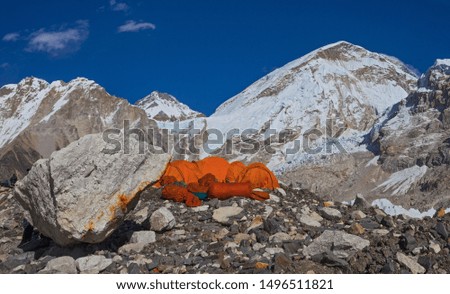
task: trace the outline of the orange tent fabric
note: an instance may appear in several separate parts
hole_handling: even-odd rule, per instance
[[[201,200],[187,190],[187,188],[179,186],[172,184],[165,186],[162,191],[162,197],[165,199],[171,200],[177,202],[185,202],[185,204],[189,207],[201,206]]]
[[[240,197],[244,197],[256,200],[263,201],[270,198],[269,194],[265,192],[259,191],[253,191],[250,183],[247,182],[243,183],[212,183],[208,190],[208,198],[216,198],[221,200],[225,200],[236,196]]]
[[[175,160],[177,161],[170,162],[167,167],[163,177],[172,176],[178,181],[186,183],[186,184],[198,182],[199,178],[200,178],[196,163],[191,162],[183,160]]]
[[[244,183],[245,182],[249,182],[253,188],[264,188],[273,190],[279,187],[279,183],[275,176],[264,164],[260,163],[253,163],[248,166],[243,174],[239,177],[238,182]]]
[[[246,165],[239,161],[235,161],[235,162],[230,163],[227,173],[226,178],[226,182],[231,183],[237,182],[240,176],[244,173],[246,169]]]
[[[214,183],[210,185],[208,192],[208,198],[216,198],[222,200],[228,199],[232,197],[238,196],[250,198],[252,193],[252,189],[250,183]]]
[[[226,177],[229,165],[228,161],[222,158],[218,157],[208,157],[194,163],[198,166],[198,169],[200,178],[206,175],[207,174],[211,174],[216,178],[218,182],[224,182]]]
[[[237,161],[230,164],[225,159],[218,157],[209,157],[196,162],[192,162],[181,160],[177,160],[169,163],[165,172],[155,187],[165,186],[174,182],[183,182],[190,186],[190,190],[197,192],[204,192],[210,184],[215,182],[224,183],[250,183],[251,188],[264,188],[272,190],[279,187],[278,181],[273,173],[262,163],[253,163],[246,167],[242,162]]]

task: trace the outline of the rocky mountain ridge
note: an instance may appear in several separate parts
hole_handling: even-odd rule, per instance
[[[102,87],[91,80],[80,78],[75,79],[67,83],[60,81],[49,83],[40,79],[31,77],[23,80],[16,85],[6,85],[0,88],[0,164],[2,168],[0,172],[0,178],[9,178],[14,172],[22,177],[37,159],[49,157],[51,153],[88,134],[101,132],[109,128],[123,128],[125,119],[129,121],[131,127],[136,126],[156,127],[155,123],[147,117],[144,111],[130,104],[126,100],[112,96]]]

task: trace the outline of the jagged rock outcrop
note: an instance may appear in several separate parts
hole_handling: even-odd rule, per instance
[[[420,88],[412,93],[403,101],[394,106],[388,119],[381,123],[381,127],[373,132],[373,139],[378,145],[380,152],[379,162],[383,170],[392,173],[389,179],[380,185],[376,191],[390,192],[396,195],[410,194],[414,196],[411,201],[413,205],[424,207],[421,205],[441,206],[450,207],[450,198],[448,194],[450,175],[449,171],[450,159],[450,60],[437,60],[435,64],[420,78],[419,83]]]
[[[164,171],[170,159],[170,155],[164,154],[156,155],[150,153],[147,143],[137,141],[134,137],[130,138],[129,148],[125,149],[123,145],[120,150],[114,150],[115,145],[111,145],[104,140],[101,134],[85,135],[79,140],[52,154],[49,159],[38,160],[25,178],[18,182],[15,188],[14,195],[23,207],[29,212],[33,225],[43,234],[58,244],[64,246],[80,242],[93,243],[101,242],[106,238],[118,227],[128,211],[135,205],[141,191],[158,180]],[[142,143],[144,150],[139,149]]]
[[[385,122],[380,130],[380,136],[379,140],[381,153],[380,160],[385,170],[398,171],[416,165],[425,165],[429,167],[450,164],[450,68],[450,60],[439,60],[419,80],[419,89],[411,94],[402,102],[394,106],[394,111],[393,117]]]

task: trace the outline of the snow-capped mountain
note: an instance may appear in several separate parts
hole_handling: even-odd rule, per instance
[[[198,117],[205,117],[202,113],[195,111],[191,109],[187,105],[182,103],[173,96],[169,94],[156,91],[153,91],[152,93],[136,102],[136,105],[145,111],[149,118],[159,121],[178,121],[190,119]]]
[[[269,157],[271,168],[282,168],[289,162],[299,164],[304,157],[299,153],[287,155],[281,150],[289,145],[292,140],[298,139],[312,130],[326,135],[327,123],[331,123],[332,136],[340,138],[348,151],[357,150],[365,135],[372,127],[385,110],[405,97],[416,88],[417,80],[415,73],[399,60],[389,56],[369,51],[361,47],[342,41],[322,47],[268,74],[251,85],[242,92],[223,103],[207,121],[208,128],[218,129],[224,134],[233,129],[256,129],[262,137],[271,129],[279,132],[290,131],[288,142],[283,142],[275,155]]]
[[[371,52],[361,47],[342,41],[322,47],[270,73],[221,105],[211,117],[211,126],[221,123],[227,125],[231,128],[253,128],[260,129],[269,123],[271,127],[277,129],[300,128],[304,131],[314,127],[324,127],[326,118],[336,118],[345,124],[346,128],[363,131],[370,129],[373,123],[384,110],[407,96],[410,91],[414,89],[417,81],[416,75],[397,59],[381,54]]]
[[[112,96],[94,81],[83,78],[77,78],[67,83],[60,81],[49,83],[43,80],[31,77],[23,80],[17,84],[6,85],[0,88],[0,163],[1,167],[0,178],[10,177],[13,172],[23,175],[38,158],[47,157],[55,150],[61,148],[87,134],[100,132],[110,127],[123,128],[124,120],[128,120],[134,125],[155,125],[148,118],[143,110],[129,104],[127,100]]]

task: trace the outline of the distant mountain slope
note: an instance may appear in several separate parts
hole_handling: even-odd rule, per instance
[[[66,83],[62,81],[56,81],[51,83],[35,78],[27,78],[15,85],[6,85],[0,88],[0,167],[0,178],[10,177],[13,172],[23,175],[37,159],[49,156],[53,151],[61,148],[87,134],[100,132],[111,127],[123,128],[124,120],[129,120],[131,124],[144,126],[155,125],[147,116],[143,110],[129,104],[127,100],[122,99],[112,96],[103,88],[93,81],[82,78],[78,78]]]
[[[156,91],[154,91],[147,96],[136,102],[136,106],[140,107],[142,109],[147,113],[148,117],[154,119],[158,121],[177,121],[195,118],[198,117],[205,117],[202,113],[195,111],[191,109],[186,105],[177,100],[175,97],[169,94]]]

